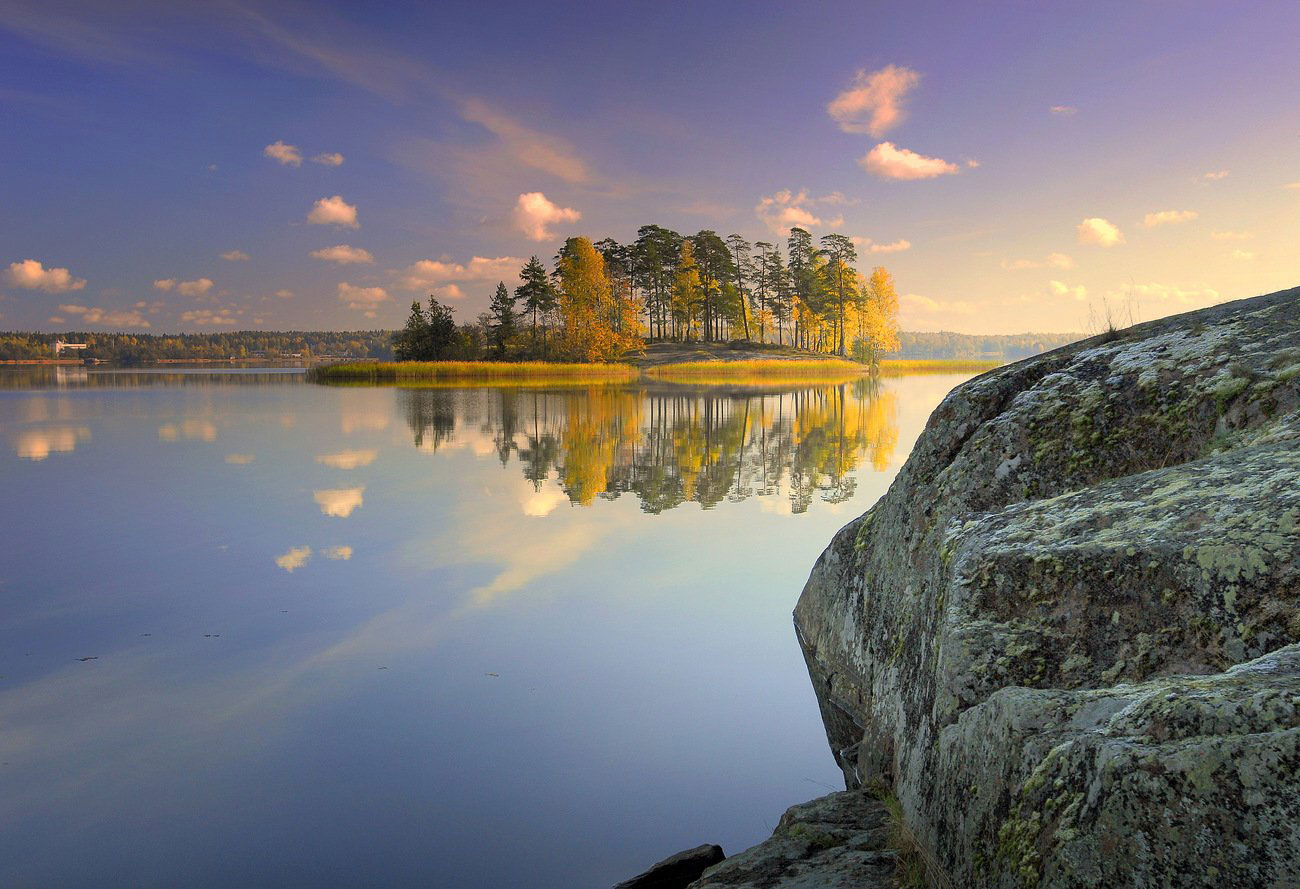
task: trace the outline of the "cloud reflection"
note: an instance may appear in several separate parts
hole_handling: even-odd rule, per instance
[[[51,453],[69,453],[74,451],[79,442],[90,439],[90,430],[85,427],[51,427],[26,430],[18,435],[14,443],[17,456],[35,461],[45,460]]]
[[[342,431],[345,435],[360,431],[382,431],[388,428],[391,421],[390,414],[383,412],[362,412],[352,411],[343,414],[340,421]]]
[[[320,505],[322,513],[329,516],[346,518],[356,509],[362,506],[364,486],[357,487],[340,489],[323,489],[314,491],[314,500]]]
[[[301,567],[308,561],[312,554],[312,550],[310,546],[292,547],[285,553],[275,559],[277,566],[290,573]]]
[[[217,436],[217,431],[214,424],[207,420],[187,419],[178,424],[164,424],[158,428],[158,438],[163,441],[198,440],[210,442],[215,440]]]
[[[378,451],[373,449],[353,449],[331,454],[320,455],[315,458],[319,463],[339,469],[353,469],[370,465],[377,457]]]

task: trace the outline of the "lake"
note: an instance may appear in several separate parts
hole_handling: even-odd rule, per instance
[[[963,374],[775,388],[616,385],[536,388],[337,388],[309,385],[298,372],[127,371],[45,368],[0,370],[0,886],[134,886],[297,886],[606,887],[683,848],[714,841],[732,854],[767,837],[786,806],[841,788],[789,616],[813,562],[836,530],[882,495],[932,410]]]

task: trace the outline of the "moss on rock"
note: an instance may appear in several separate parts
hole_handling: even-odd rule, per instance
[[[813,571],[796,610],[796,622],[832,743],[850,786],[878,777],[890,783],[914,832],[961,886],[1296,886],[1292,862],[1300,859],[1300,721],[1300,372],[1300,289],[1141,325],[1115,338],[1090,340],[988,373],[954,390],[940,405],[885,498],[832,543]]]

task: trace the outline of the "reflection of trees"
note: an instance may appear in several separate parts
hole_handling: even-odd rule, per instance
[[[413,432],[416,447],[427,447],[435,450],[453,436],[456,423],[456,408],[453,391],[429,389],[425,390],[403,390],[406,419]]]
[[[751,394],[700,388],[663,392],[604,386],[547,390],[494,389],[450,390],[398,390],[418,446],[437,448],[451,437],[459,423],[488,435],[503,466],[514,452],[526,478],[539,490],[552,473],[574,503],[589,504],[597,497],[614,498],[625,492],[635,493],[645,511],[657,513],[691,501],[709,508],[721,502],[785,493],[794,512],[804,512],[815,499],[838,503],[854,496],[854,471],[865,458],[877,472],[886,469],[898,442],[896,395],[865,378],[851,385],[821,386],[777,393]]]

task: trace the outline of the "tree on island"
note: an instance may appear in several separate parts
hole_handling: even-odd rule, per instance
[[[827,290],[833,298],[837,313],[838,343],[835,350],[841,356],[846,356],[846,307],[849,302],[856,300],[859,292],[856,287],[857,275],[851,265],[858,260],[855,246],[849,238],[839,234],[830,234],[821,237],[822,251],[827,261],[823,271]]]
[[[457,331],[452,307],[442,305],[430,294],[428,310],[424,310],[418,301],[411,303],[411,313],[404,328],[393,336],[394,357],[399,361],[430,361],[444,359],[457,341]]]
[[[606,273],[604,258],[587,238],[577,237],[568,239],[557,257],[557,272],[560,283],[560,310],[563,348],[569,358],[581,361],[609,361],[617,357],[627,348],[640,341],[639,337],[624,330],[629,311],[635,307],[619,297]]]
[[[522,301],[524,313],[531,316],[533,344],[536,348],[539,316],[544,319],[558,307],[558,296],[544,267],[537,256],[532,256],[519,274],[523,284],[515,290],[516,299]]]
[[[490,303],[490,319],[489,324],[491,341],[498,357],[503,359],[510,338],[514,335],[516,327],[515,306],[516,298],[509,293],[504,282],[499,282]]]
[[[854,358],[873,363],[878,361],[881,354],[898,351],[900,346],[898,320],[899,302],[892,277],[885,267],[876,266],[862,289],[864,293],[863,308],[860,314],[861,334],[854,350]]]
[[[749,242],[736,233],[723,238],[708,229],[687,237],[655,224],[639,227],[636,241],[624,245],[609,237],[594,242],[584,237],[568,237],[556,255],[551,272],[533,255],[519,272],[521,284],[512,291],[503,282],[496,284],[488,309],[475,324],[453,325],[449,308],[430,300],[430,309],[413,305],[411,320],[394,341],[398,355],[474,359],[564,358],[581,361],[610,361],[642,343],[646,335],[652,340],[720,342],[745,338],[875,362],[898,347],[898,298],[887,270],[877,267],[867,279],[855,266],[859,259],[853,238],[835,232],[815,239],[807,229],[792,227],[784,244]]]

